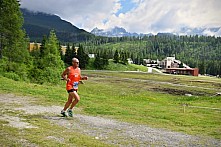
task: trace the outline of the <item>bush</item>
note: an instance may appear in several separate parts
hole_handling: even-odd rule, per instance
[[[41,69],[33,68],[30,72],[29,78],[30,78],[32,82],[40,84],[47,83],[53,83],[55,84],[60,82],[60,76],[62,71],[60,69],[49,67],[44,68],[46,69]]]
[[[7,64],[8,60],[7,58],[3,56],[1,60],[0,58],[0,73],[3,73],[7,71],[8,63]]]
[[[7,78],[12,79],[16,81],[20,81],[21,80],[19,76],[20,75],[15,74],[17,73],[11,72],[6,72],[2,74],[4,75],[3,76]]]
[[[27,66],[23,63],[9,62],[7,58],[5,57],[3,57],[0,61],[0,73],[2,73],[3,77],[5,74],[5,77],[16,80],[21,80],[28,81],[28,70]],[[19,78],[17,77],[18,75],[19,77]]]
[[[44,82],[49,83],[58,83],[60,81],[61,77],[62,76],[60,76],[62,71],[58,70],[60,69],[48,67],[44,70],[43,74],[44,76]]]

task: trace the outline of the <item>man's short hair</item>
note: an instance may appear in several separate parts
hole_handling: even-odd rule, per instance
[[[76,58],[72,58],[72,61],[76,61],[74,62],[78,61],[78,62],[80,61]]]

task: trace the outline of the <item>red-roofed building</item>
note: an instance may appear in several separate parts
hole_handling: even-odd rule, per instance
[[[175,74],[183,75],[187,75],[198,76],[199,72],[199,69],[197,68],[166,68],[165,71],[166,69],[166,73]]]

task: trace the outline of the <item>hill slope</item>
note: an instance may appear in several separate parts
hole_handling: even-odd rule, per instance
[[[21,9],[24,19],[24,24],[23,26],[26,31],[26,32],[30,38],[31,41],[39,41],[41,40],[43,35],[48,35],[51,29],[54,29],[56,32],[58,39],[63,42],[75,42],[84,41],[88,39],[89,38],[93,37],[93,35],[89,33],[82,29],[80,29],[68,22],[64,20],[63,20],[58,16],[44,13],[40,12],[33,12],[26,9]]]

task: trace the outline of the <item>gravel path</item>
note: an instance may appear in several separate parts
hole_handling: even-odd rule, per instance
[[[77,114],[74,114],[74,118],[64,118],[59,116],[59,112],[63,108],[59,106],[46,106],[35,105],[30,101],[34,101],[34,98],[22,97],[15,96],[10,94],[0,94],[0,103],[4,104],[7,106],[13,105],[14,107],[13,111],[23,111],[27,114],[32,115],[37,114],[48,113],[47,115],[42,116],[42,118],[46,119],[57,125],[62,126],[70,131],[73,130],[77,131],[83,134],[88,135],[104,142],[120,146],[217,146],[221,146],[221,141],[208,137],[203,137],[188,135],[183,133],[175,132],[170,131],[162,129],[152,128],[145,125],[139,125],[131,123],[122,122],[111,119],[104,118]],[[26,123],[23,119],[19,118],[19,116],[11,117],[10,114],[6,115],[5,114],[1,116],[2,120],[8,121],[10,126],[20,128],[20,129],[24,128],[35,127],[30,124]],[[63,142],[64,140],[50,136],[49,135],[48,139]],[[0,109],[4,113],[4,107]],[[14,120],[17,123],[9,123]]]

